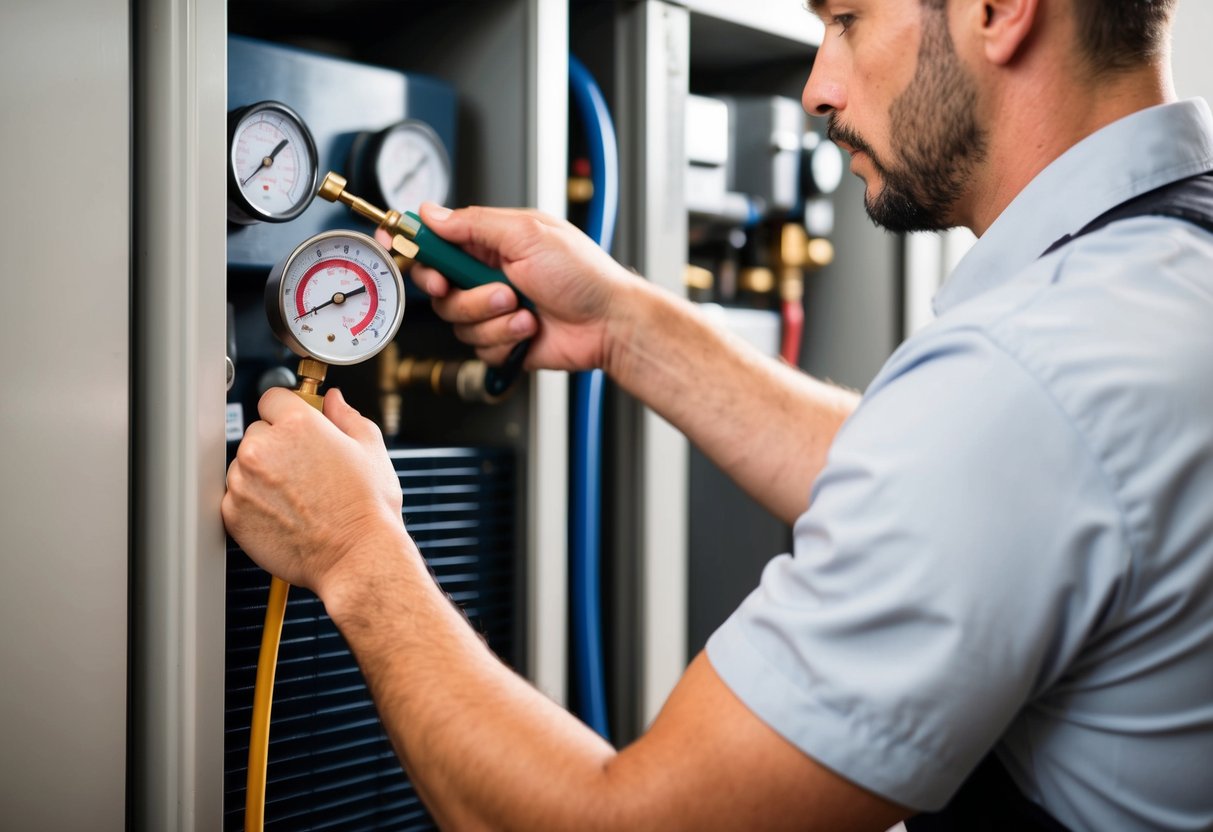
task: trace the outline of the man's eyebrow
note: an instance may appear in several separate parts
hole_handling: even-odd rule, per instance
[[[825,9],[828,4],[828,0],[805,0],[805,6],[808,11],[819,17],[824,13]]]

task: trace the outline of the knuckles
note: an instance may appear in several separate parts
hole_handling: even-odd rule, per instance
[[[240,466],[236,486],[239,493],[245,489],[245,474],[263,484],[272,487],[280,486],[284,479],[277,468],[273,463],[274,455],[261,437],[251,437],[242,442],[237,450],[236,461]],[[229,477],[229,490],[234,486]]]

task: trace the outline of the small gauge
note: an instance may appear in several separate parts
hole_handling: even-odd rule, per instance
[[[394,124],[368,137],[363,146],[360,179],[372,200],[398,211],[415,210],[424,201],[443,203],[448,199],[451,183],[451,165],[445,146],[438,134],[427,123],[410,119]]]
[[[273,101],[264,101],[229,112],[228,217],[233,223],[248,224],[260,221],[283,222],[293,219],[303,213],[315,195],[318,167],[316,146],[307,126],[296,112],[284,104]]]
[[[353,231],[329,231],[306,240],[271,270],[266,289],[266,307],[270,325],[276,336],[296,354],[334,365],[349,365],[368,360],[393,340],[402,320],[405,298],[401,273],[388,252],[369,236]]]

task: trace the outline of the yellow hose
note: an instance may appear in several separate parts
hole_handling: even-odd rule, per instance
[[[244,826],[245,832],[263,832],[264,824],[270,718],[278,653],[285,614],[289,583],[272,576],[270,586],[256,675],[250,729],[245,818]],[[299,386],[294,392],[315,409],[323,412],[323,398],[317,392],[325,377],[328,365],[313,359],[303,358],[298,366]]]
[[[270,717],[277,660],[289,586],[284,580],[274,577],[271,580],[256,676],[250,731],[245,819],[244,826],[245,832],[262,832],[264,823]]]

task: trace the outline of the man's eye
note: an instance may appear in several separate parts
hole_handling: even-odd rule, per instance
[[[847,32],[855,22],[855,15],[851,14],[842,14],[833,16],[833,22],[840,27],[839,36],[841,36]]]

